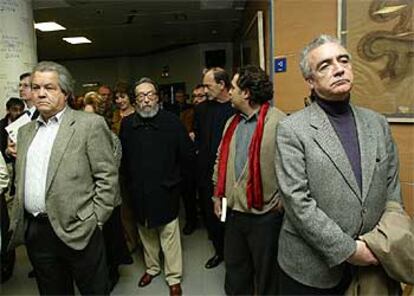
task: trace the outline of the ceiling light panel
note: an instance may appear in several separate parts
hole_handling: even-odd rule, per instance
[[[65,41],[71,44],[79,44],[92,43],[92,41],[87,38],[82,36],[77,36],[79,37],[69,37],[61,38]]]
[[[35,28],[43,32],[47,32],[56,31],[66,30],[66,28],[55,22],[41,22],[39,23],[35,23]]]

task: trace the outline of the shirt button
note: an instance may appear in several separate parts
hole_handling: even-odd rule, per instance
[[[364,207],[362,209],[362,214],[366,214],[367,213],[367,209],[368,208]]]

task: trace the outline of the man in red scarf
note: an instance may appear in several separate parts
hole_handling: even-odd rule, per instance
[[[213,180],[215,187],[214,200],[215,214],[220,217],[226,211],[224,250],[224,259],[226,267],[225,290],[228,295],[275,295],[278,291],[277,283],[278,269],[277,263],[278,237],[282,221],[282,206],[276,181],[275,161],[276,143],[276,128],[278,123],[285,115],[277,109],[269,105],[269,101],[273,98],[273,86],[265,72],[257,66],[246,66],[238,71],[233,77],[230,95],[232,105],[238,112],[228,120],[223,135],[214,171]]]

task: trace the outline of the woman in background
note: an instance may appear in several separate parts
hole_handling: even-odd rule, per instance
[[[133,105],[134,101],[134,96],[130,93],[130,89],[127,83],[123,82],[118,82],[115,87],[114,92],[115,93],[114,100],[117,108],[113,115],[112,122],[112,131],[117,134],[119,134],[120,125],[123,118],[135,112],[135,109]]]
[[[121,264],[131,264],[132,260],[125,240],[121,219],[121,215],[120,211],[122,200],[121,202],[120,192],[118,189],[118,195],[115,201],[114,209],[111,216],[103,227],[103,232],[107,256],[107,261],[109,272],[109,276],[111,292],[119,279],[119,275],[118,266]],[[84,111],[99,114],[99,110],[104,110],[101,105],[106,103],[99,94],[95,92],[88,92],[84,98]],[[119,138],[112,132],[112,136],[114,155],[115,159],[119,168],[122,156],[122,147]]]
[[[111,130],[118,135],[120,130],[121,122],[123,118],[132,114],[135,112],[134,102],[134,96],[129,85],[125,82],[119,81],[116,85],[114,89],[114,101],[116,106],[116,110],[113,114]],[[121,218],[126,234],[128,247],[131,252],[137,249],[138,243],[138,232],[135,219],[128,200],[126,196],[122,196],[123,200],[123,204],[121,207]]]

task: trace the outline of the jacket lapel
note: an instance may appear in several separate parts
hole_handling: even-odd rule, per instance
[[[75,120],[73,116],[73,112],[68,106],[62,117],[62,121],[60,124],[59,129],[54,142],[49,162],[48,169],[46,184],[45,192],[48,192],[53,179],[56,173],[63,155],[66,150],[67,146],[71,139],[73,135],[75,129],[73,127]]]
[[[308,107],[310,109],[310,124],[314,129],[315,131],[313,135],[314,139],[319,146],[330,159],[341,174],[351,189],[360,200],[361,198],[361,194],[350,163],[348,159],[341,143],[325,112],[315,103]]]
[[[377,143],[374,136],[371,131],[372,129],[366,119],[362,116],[357,108],[351,105],[354,115],[356,123],[357,130],[361,156],[362,183],[362,199],[364,200],[368,194],[368,190],[370,186],[376,162],[376,157]]]

